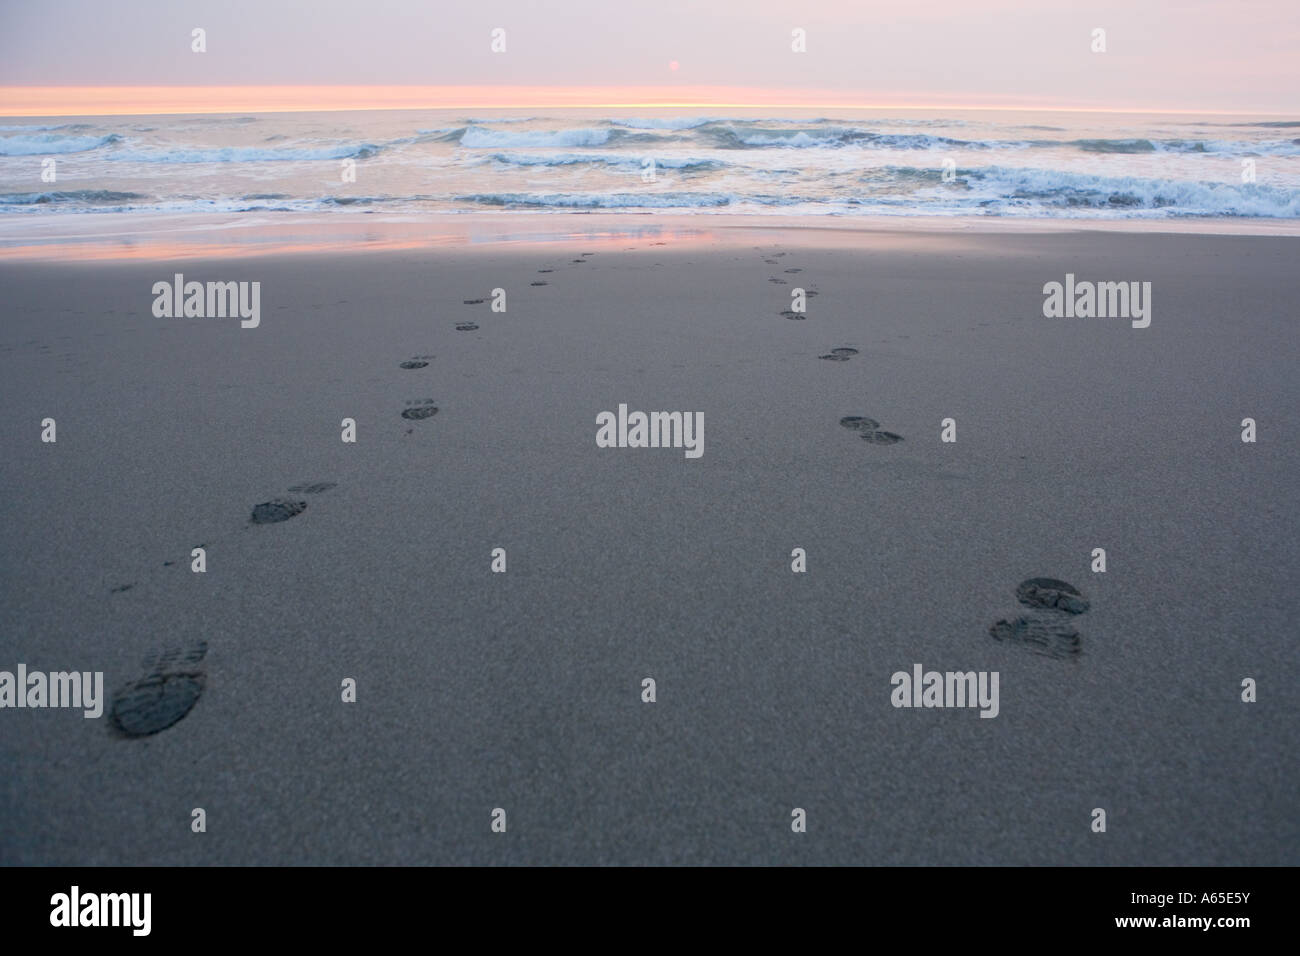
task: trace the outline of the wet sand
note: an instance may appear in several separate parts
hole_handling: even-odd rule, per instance
[[[1296,864],[1297,628],[1297,238],[1034,231],[1026,234],[796,231],[679,233],[259,257],[0,262],[0,442],[5,534],[0,539],[0,669],[104,671],[107,691],[165,686],[180,719],[148,736],[67,710],[0,710],[0,862],[12,864],[409,863]],[[1045,612],[1017,601],[1017,586],[1034,577],[1062,579],[1087,596],[1087,611],[1067,616],[1078,646],[1062,655],[989,634],[994,622]],[[188,279],[261,282],[261,325],[243,330],[234,318],[154,318],[151,286],[179,272]],[[1152,323],[1043,317],[1043,284],[1065,278],[1152,282]],[[891,673],[924,669],[1000,673],[1000,714],[891,706]],[[596,414],[619,407],[703,413],[705,450],[596,447]],[[815,291],[804,317],[787,318],[793,288]],[[1258,703],[1240,701],[1244,677],[1258,680]],[[40,442],[42,419],[57,419],[57,443]],[[192,808],[206,809],[207,833],[190,832]],[[1094,807],[1107,809],[1107,833],[1090,832]],[[807,810],[807,833],[790,832],[793,808]],[[792,549],[806,549],[807,573],[791,573]],[[490,831],[493,808],[507,810],[507,833]],[[206,548],[207,572],[189,570],[194,547]],[[507,549],[507,572],[491,572],[493,548]],[[1258,442],[1240,441],[1244,417],[1257,421]],[[356,680],[357,702],[340,701],[343,678]],[[355,419],[357,442],[340,441],[342,419]],[[940,441],[943,419],[955,419],[957,442]],[[1096,547],[1107,550],[1106,573],[1090,570]],[[645,677],[656,680],[657,702],[641,702]],[[131,727],[162,718],[133,710]]]

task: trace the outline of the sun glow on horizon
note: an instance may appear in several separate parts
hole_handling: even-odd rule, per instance
[[[405,86],[267,86],[123,86],[119,87],[21,86],[0,87],[0,115],[9,117],[112,116],[301,112],[328,112],[358,110],[502,109],[507,110],[569,109],[753,110],[808,109],[966,110],[1234,115],[1282,115],[1258,111],[1186,110],[1147,104],[1127,104],[1121,108],[1049,99],[996,97],[943,98],[921,95],[875,98],[866,95],[817,90],[703,86],[643,87]]]

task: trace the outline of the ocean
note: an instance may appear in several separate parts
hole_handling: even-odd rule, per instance
[[[11,226],[56,215],[181,213],[262,214],[348,212],[390,216],[504,210],[548,213],[581,211],[752,215],[1001,217],[1026,219],[1163,220],[1191,217],[1297,218],[1300,214],[1300,121],[1245,117],[996,111],[838,110],[824,115],[772,110],[782,115],[729,115],[641,109],[624,111],[556,110],[544,116],[433,111],[392,111],[0,120],[0,216]]]

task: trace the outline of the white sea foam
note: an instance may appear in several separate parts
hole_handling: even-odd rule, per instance
[[[466,118],[458,114],[355,113],[253,117],[154,117],[146,127],[119,118],[75,123],[46,119],[0,127],[0,214],[8,220],[70,212],[281,214],[287,212],[463,212],[497,208],[541,213],[590,210],[863,215],[997,216],[1031,218],[1156,219],[1190,216],[1300,219],[1300,143],[1288,121],[1253,124],[1107,121],[1010,114],[997,120],[873,116],[864,111],[849,116],[793,119],[653,116],[585,119],[534,117]]]
[[[554,130],[535,130],[519,131],[495,130],[477,126],[469,126],[460,138],[460,145],[467,147],[488,147],[499,148],[522,147],[568,147],[597,146],[605,144],[610,139],[611,129],[585,128]]]
[[[25,134],[0,137],[0,156],[12,156],[49,155],[85,152],[120,142],[120,137],[115,134],[98,136],[94,135],[65,135],[49,132],[35,135]]]

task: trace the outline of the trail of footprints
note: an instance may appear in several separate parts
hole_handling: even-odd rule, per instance
[[[206,642],[199,643],[180,649],[165,649],[145,660],[146,675],[129,682],[115,693],[112,701],[110,726],[121,736],[129,738],[147,737],[175,725],[190,712],[203,692],[205,678],[201,663],[207,652]],[[287,489],[290,496],[277,496],[253,505],[248,521],[250,526],[279,524],[293,519],[307,510],[309,503],[300,496],[324,494],[338,486],[336,482],[312,481],[297,484]],[[409,421],[420,421],[431,417],[439,411],[432,399],[407,400],[400,417]],[[411,371],[427,368],[434,355],[418,355],[399,363],[399,369]],[[111,588],[111,593],[121,593],[134,588],[136,581]],[[175,561],[163,561],[163,567],[174,566]]]
[[[178,648],[164,648],[144,660],[145,673],[121,687],[112,697],[110,725],[118,735],[129,738],[148,737],[177,724],[193,709],[203,692],[206,677],[202,664],[207,652],[207,643],[201,641]],[[987,628],[991,639],[1054,658],[1071,659],[1081,655],[1082,639],[1072,620],[1089,609],[1089,601],[1075,586],[1053,578],[1029,578],[1016,588],[1017,601],[1029,610],[1000,619]],[[316,496],[337,487],[335,482],[319,481],[299,483],[286,490],[295,497],[279,496],[254,505],[247,523],[254,526],[283,523],[303,513],[309,506],[303,495]],[[840,418],[840,426],[857,433],[862,441],[875,445],[892,445],[904,440],[900,434],[883,429],[874,418],[854,415]],[[400,414],[404,420],[415,422],[430,419],[439,412],[433,399],[408,399]],[[845,363],[860,352],[855,348],[841,345],[818,357],[823,360]],[[408,372],[427,368],[434,355],[417,355],[399,363],[398,367]],[[471,321],[457,321],[456,331],[475,331],[480,327]],[[779,314],[791,320],[804,320],[806,315],[787,310]],[[762,261],[772,266],[787,253],[777,252]],[[136,581],[111,588],[113,594],[133,589]],[[485,298],[463,299],[465,305],[483,305]],[[594,253],[569,261],[574,265],[586,263]],[[787,284],[786,280],[771,276],[771,283]],[[788,268],[786,274],[799,274],[801,268]],[[548,282],[532,281],[531,286],[546,286]],[[537,273],[550,274],[555,270],[547,267]],[[817,296],[816,290],[806,290],[807,297]],[[164,561],[163,566],[173,566],[175,561]]]
[[[902,435],[892,431],[882,429],[879,422],[874,419],[863,416],[845,416],[840,419],[840,425],[852,431],[857,432],[863,441],[875,445],[889,445],[896,444],[904,440]],[[817,356],[822,360],[834,362],[847,362],[861,353],[858,349],[850,346],[832,347],[827,353]],[[807,318],[807,314],[787,309],[778,313],[784,318],[794,321],[802,321]],[[779,259],[785,256],[786,252],[777,252],[762,260],[765,264],[776,265]],[[799,274],[804,270],[800,267],[791,267],[784,270],[785,274]],[[768,281],[777,284],[788,284],[785,280],[778,277],[769,277]],[[818,295],[818,291],[809,289],[804,292],[805,297],[814,297]]]
[[[207,642],[199,641],[180,647],[165,647],[149,656],[143,661],[144,674],[128,682],[115,692],[111,701],[109,727],[117,735],[126,738],[137,738],[150,736],[177,724],[194,708],[205,688],[205,671],[201,665],[207,653]],[[277,496],[253,506],[247,524],[251,526],[281,523],[302,514],[309,505],[300,497]],[[295,485],[286,490],[296,496],[321,494],[338,486],[335,482],[313,481]],[[110,588],[110,593],[117,594],[132,590],[138,582],[131,582]],[[162,561],[162,567],[175,567],[177,561]],[[194,546],[207,550],[207,542]]]
[[[143,663],[144,674],[128,682],[116,691],[111,701],[109,725],[115,734],[125,738],[148,737],[174,726],[190,713],[202,695],[206,680],[202,664],[207,652],[207,643],[201,641],[181,648],[165,648],[147,657]],[[288,495],[274,497],[253,505],[247,525],[256,526],[279,524],[301,515],[308,509],[308,501],[302,497],[322,494],[338,486],[335,482],[313,481],[296,484],[287,489]],[[408,399],[399,415],[406,421],[416,422],[430,419],[440,411],[432,398]],[[397,364],[402,371],[417,371],[428,367],[435,355],[414,355]],[[474,321],[460,321],[454,327],[459,331],[471,331],[480,328]],[[134,588],[138,581],[112,586],[110,593],[124,593]],[[464,299],[466,305],[482,305],[485,298]],[[177,561],[162,561],[164,567],[176,566]],[[595,253],[585,253],[584,258],[572,261],[579,264]],[[544,287],[548,282],[538,280],[531,285]],[[541,269],[540,273],[552,273],[553,269]],[[206,543],[195,546],[206,549]]]
[[[1077,616],[1088,612],[1090,601],[1074,586],[1059,579],[1039,577],[1025,580],[1016,589],[1016,599],[1029,610],[999,619],[988,627],[989,636],[995,641],[1026,649],[1034,653],[1058,659],[1076,659],[1082,654],[1082,637],[1073,622]],[[862,441],[875,445],[892,445],[903,441],[903,435],[882,428],[877,420],[864,416],[843,416],[839,422],[841,426],[858,434]],[[818,359],[845,363],[860,353],[858,349],[845,346],[830,349]],[[806,314],[785,310],[779,314],[790,320],[805,320]],[[786,253],[773,253],[771,258],[763,258],[764,264],[773,265]],[[780,277],[770,277],[768,281],[775,284],[788,284]],[[798,274],[801,268],[784,269],[785,274]],[[817,292],[809,289],[804,295],[816,296]]]
[[[208,645],[201,641],[181,648],[165,648],[147,657],[143,663],[145,673],[125,684],[115,692],[111,704],[109,725],[117,735],[127,738],[147,737],[172,727],[189,714],[203,693],[206,675],[202,665]],[[308,509],[308,501],[302,497],[322,494],[338,486],[335,482],[313,481],[296,484],[287,489],[288,495],[274,497],[252,506],[248,526],[279,525],[300,515]],[[440,411],[432,398],[408,399],[399,415],[406,421],[417,422],[432,418]],[[397,364],[402,371],[417,371],[428,367],[435,355],[414,355]],[[472,321],[459,321],[454,327],[459,331],[476,331],[480,327]],[[110,594],[131,591],[138,583],[134,581],[111,587]],[[465,305],[482,305],[486,299],[473,298],[463,300]],[[576,264],[584,264],[593,253],[583,253],[581,259],[571,260]],[[176,566],[177,561],[162,561],[164,567]],[[539,280],[530,285],[547,286],[548,282]],[[554,269],[540,269],[539,273],[552,273]],[[195,546],[207,550],[206,543]]]

